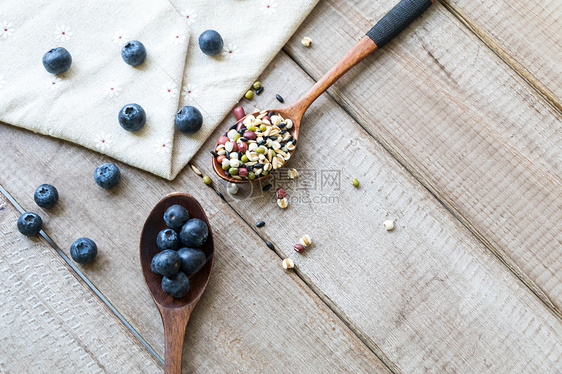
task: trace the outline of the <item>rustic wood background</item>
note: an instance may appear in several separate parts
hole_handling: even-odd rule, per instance
[[[0,126],[0,185],[7,191],[0,196],[0,272],[1,288],[0,331],[0,373],[153,373],[162,371],[163,331],[158,313],[145,287],[139,265],[138,242],[144,220],[156,202],[170,191],[186,191],[199,199],[211,221],[217,244],[215,270],[207,291],[191,317],[184,348],[184,373],[562,373],[562,4],[560,0],[440,0],[398,38],[353,69],[311,107],[303,121],[299,147],[290,165],[303,170],[335,170],[341,174],[341,188],[318,190],[330,203],[293,202],[287,210],[278,209],[270,193],[247,187],[234,197],[228,195],[223,184],[212,174],[209,150],[220,132],[235,119],[231,114],[191,162],[214,180],[211,189],[188,167],[170,183],[120,163],[123,179],[117,189],[106,192],[93,183],[93,169],[108,158],[71,144],[6,125]],[[241,102],[247,109],[276,107],[275,93],[280,93],[288,103],[297,99],[398,1],[322,0],[263,74],[264,94]],[[19,211],[7,198],[43,217],[49,241],[22,237],[14,227]],[[66,262],[71,242],[79,236],[89,236],[97,242],[100,254],[93,264],[73,268]],[[32,191],[42,182],[56,185],[61,197],[58,206],[46,212],[34,204]],[[304,233],[312,236],[315,244],[301,256],[291,248]],[[279,265],[284,257],[293,258],[298,268],[287,273]],[[397,230],[386,233],[381,224],[386,219],[396,219]],[[313,39],[312,48],[304,48],[299,41],[306,35]],[[360,179],[359,190],[350,185],[353,177]],[[262,229],[254,227],[257,220],[268,222]],[[264,241],[274,242],[276,250],[271,252]],[[212,190],[223,191],[225,202]]]

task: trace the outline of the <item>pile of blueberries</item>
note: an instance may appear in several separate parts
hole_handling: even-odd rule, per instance
[[[161,251],[154,256],[151,262],[151,270],[155,273],[162,276],[162,290],[174,298],[181,298],[189,292],[190,286],[189,276],[195,274],[204,266],[207,261],[205,253],[199,248],[207,241],[209,231],[207,224],[198,218],[189,219],[189,213],[185,207],[176,204],[169,207],[164,214],[164,220],[168,228],[159,232],[156,239],[156,244]]]
[[[73,241],[70,250],[70,254],[73,260],[78,263],[84,264],[92,262],[97,255],[97,244],[91,239],[83,237]],[[115,187],[120,181],[120,172],[117,166],[111,163],[105,163],[100,165],[95,169],[94,176],[95,181],[101,188],[108,189]],[[43,224],[41,217],[37,214],[32,212],[25,212],[17,219],[17,228],[20,233],[27,236],[36,236],[41,231]],[[36,190],[34,194],[34,199],[37,205],[44,209],[50,209],[55,206],[59,198],[58,190],[53,186],[49,184],[42,184]]]

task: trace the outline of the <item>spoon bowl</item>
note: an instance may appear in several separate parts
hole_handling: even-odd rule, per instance
[[[266,112],[274,111],[276,114],[280,114],[285,119],[291,119],[293,122],[293,127],[289,130],[289,132],[297,142],[296,142],[294,150],[287,152],[292,156],[298,144],[298,138],[301,119],[304,112],[300,113],[295,110],[296,105],[289,106],[277,109],[270,109]],[[246,183],[252,183],[252,180],[239,180],[226,175],[225,171],[214,156],[212,160],[214,170],[217,175],[224,180],[231,183],[243,184]],[[259,115],[260,111],[256,111],[245,116],[236,122],[237,125],[245,120],[250,115],[256,116]],[[265,180],[271,177],[272,173],[271,173],[266,176],[255,179],[257,180]],[[290,159],[283,165],[286,166]]]
[[[160,313],[164,325],[165,341],[165,374],[181,374],[181,360],[186,327],[193,309],[201,297],[208,283],[214,263],[214,248],[212,230],[205,213],[198,201],[189,194],[176,192],[168,195],[158,202],[149,215],[142,230],[140,244],[140,258],[143,275],[148,289]],[[184,297],[176,299],[164,292],[161,285],[162,277],[151,271],[151,260],[160,250],[156,244],[156,238],[159,232],[167,227],[163,218],[166,209],[175,204],[181,205],[188,210],[190,218],[199,218],[207,224],[209,231],[207,240],[200,248],[205,254],[208,262],[196,273],[189,276],[190,284],[190,290]]]

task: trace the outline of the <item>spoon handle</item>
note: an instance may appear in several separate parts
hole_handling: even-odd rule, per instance
[[[335,65],[298,101],[294,105],[295,109],[300,109],[302,113],[324,92],[341,77],[348,71],[377,49],[382,47],[389,42],[402,31],[427,9],[432,4],[434,0],[402,0],[392,9],[376,24],[367,33],[362,39],[343,56],[339,62]]]
[[[161,313],[164,328],[165,346],[165,374],[182,374],[182,356],[185,334],[191,311],[187,314],[183,311],[179,309],[163,309]]]

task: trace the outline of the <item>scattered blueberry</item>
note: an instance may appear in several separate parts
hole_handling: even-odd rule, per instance
[[[190,283],[189,279],[186,274],[180,271],[176,275],[169,277],[163,277],[162,282],[162,288],[166,293],[175,298],[180,298],[186,295],[189,291],[190,287]]]
[[[173,230],[177,230],[181,229],[184,224],[189,220],[189,214],[187,210],[180,205],[175,204],[177,205],[173,205],[167,209],[164,215],[164,220],[167,226]]]
[[[199,40],[199,44],[200,48],[204,54],[212,56],[218,54],[222,51],[223,47],[223,39],[217,31],[213,30],[207,30],[200,35]]]
[[[77,239],[73,242],[70,248],[70,254],[73,260],[78,263],[84,264],[93,261],[97,254],[97,246],[94,241],[88,238],[82,238]]]
[[[124,61],[128,64],[132,66],[136,66],[142,64],[145,60],[147,53],[145,46],[139,41],[134,40],[126,43],[122,48],[121,55]]]
[[[173,230],[169,228],[163,230],[158,233],[157,238],[157,246],[162,250],[168,249],[177,250],[180,245],[178,234]]]
[[[133,103],[123,106],[118,115],[118,120],[120,124],[125,130],[130,131],[138,131],[145,125],[146,121],[146,114],[144,110],[140,105]]]
[[[178,130],[183,133],[188,134],[193,134],[197,132],[201,127],[203,123],[203,117],[200,111],[196,108],[192,106],[183,106],[177,113],[175,119],[175,124]]]
[[[105,189],[110,189],[114,187],[119,183],[120,179],[120,172],[118,168],[115,164],[111,163],[105,163],[100,165],[95,169],[94,176],[96,183],[100,186]]]
[[[197,272],[205,265],[206,261],[206,255],[202,250],[193,248],[182,248],[177,251],[177,253],[181,259],[181,271],[189,275]]]
[[[154,256],[151,262],[151,270],[157,274],[167,277],[173,276],[180,270],[181,262],[180,257],[176,251],[167,249],[159,253]]]
[[[30,212],[26,212],[21,215],[18,219],[17,224],[18,231],[22,234],[28,236],[34,236],[38,234],[42,227],[42,220],[40,216],[35,213]]]
[[[72,63],[72,58],[69,52],[65,48],[61,47],[57,47],[50,50],[43,55],[42,61],[45,68],[48,72],[54,74],[58,74],[66,72],[70,67]]]
[[[195,248],[199,247],[207,240],[208,234],[208,228],[206,223],[201,220],[197,218],[193,218],[188,221],[182,228],[180,234],[180,238],[182,243],[186,246],[191,248]]]
[[[34,194],[34,199],[38,206],[47,209],[51,208],[57,203],[58,199],[58,193],[57,189],[53,186],[49,184],[41,184],[36,190]]]

